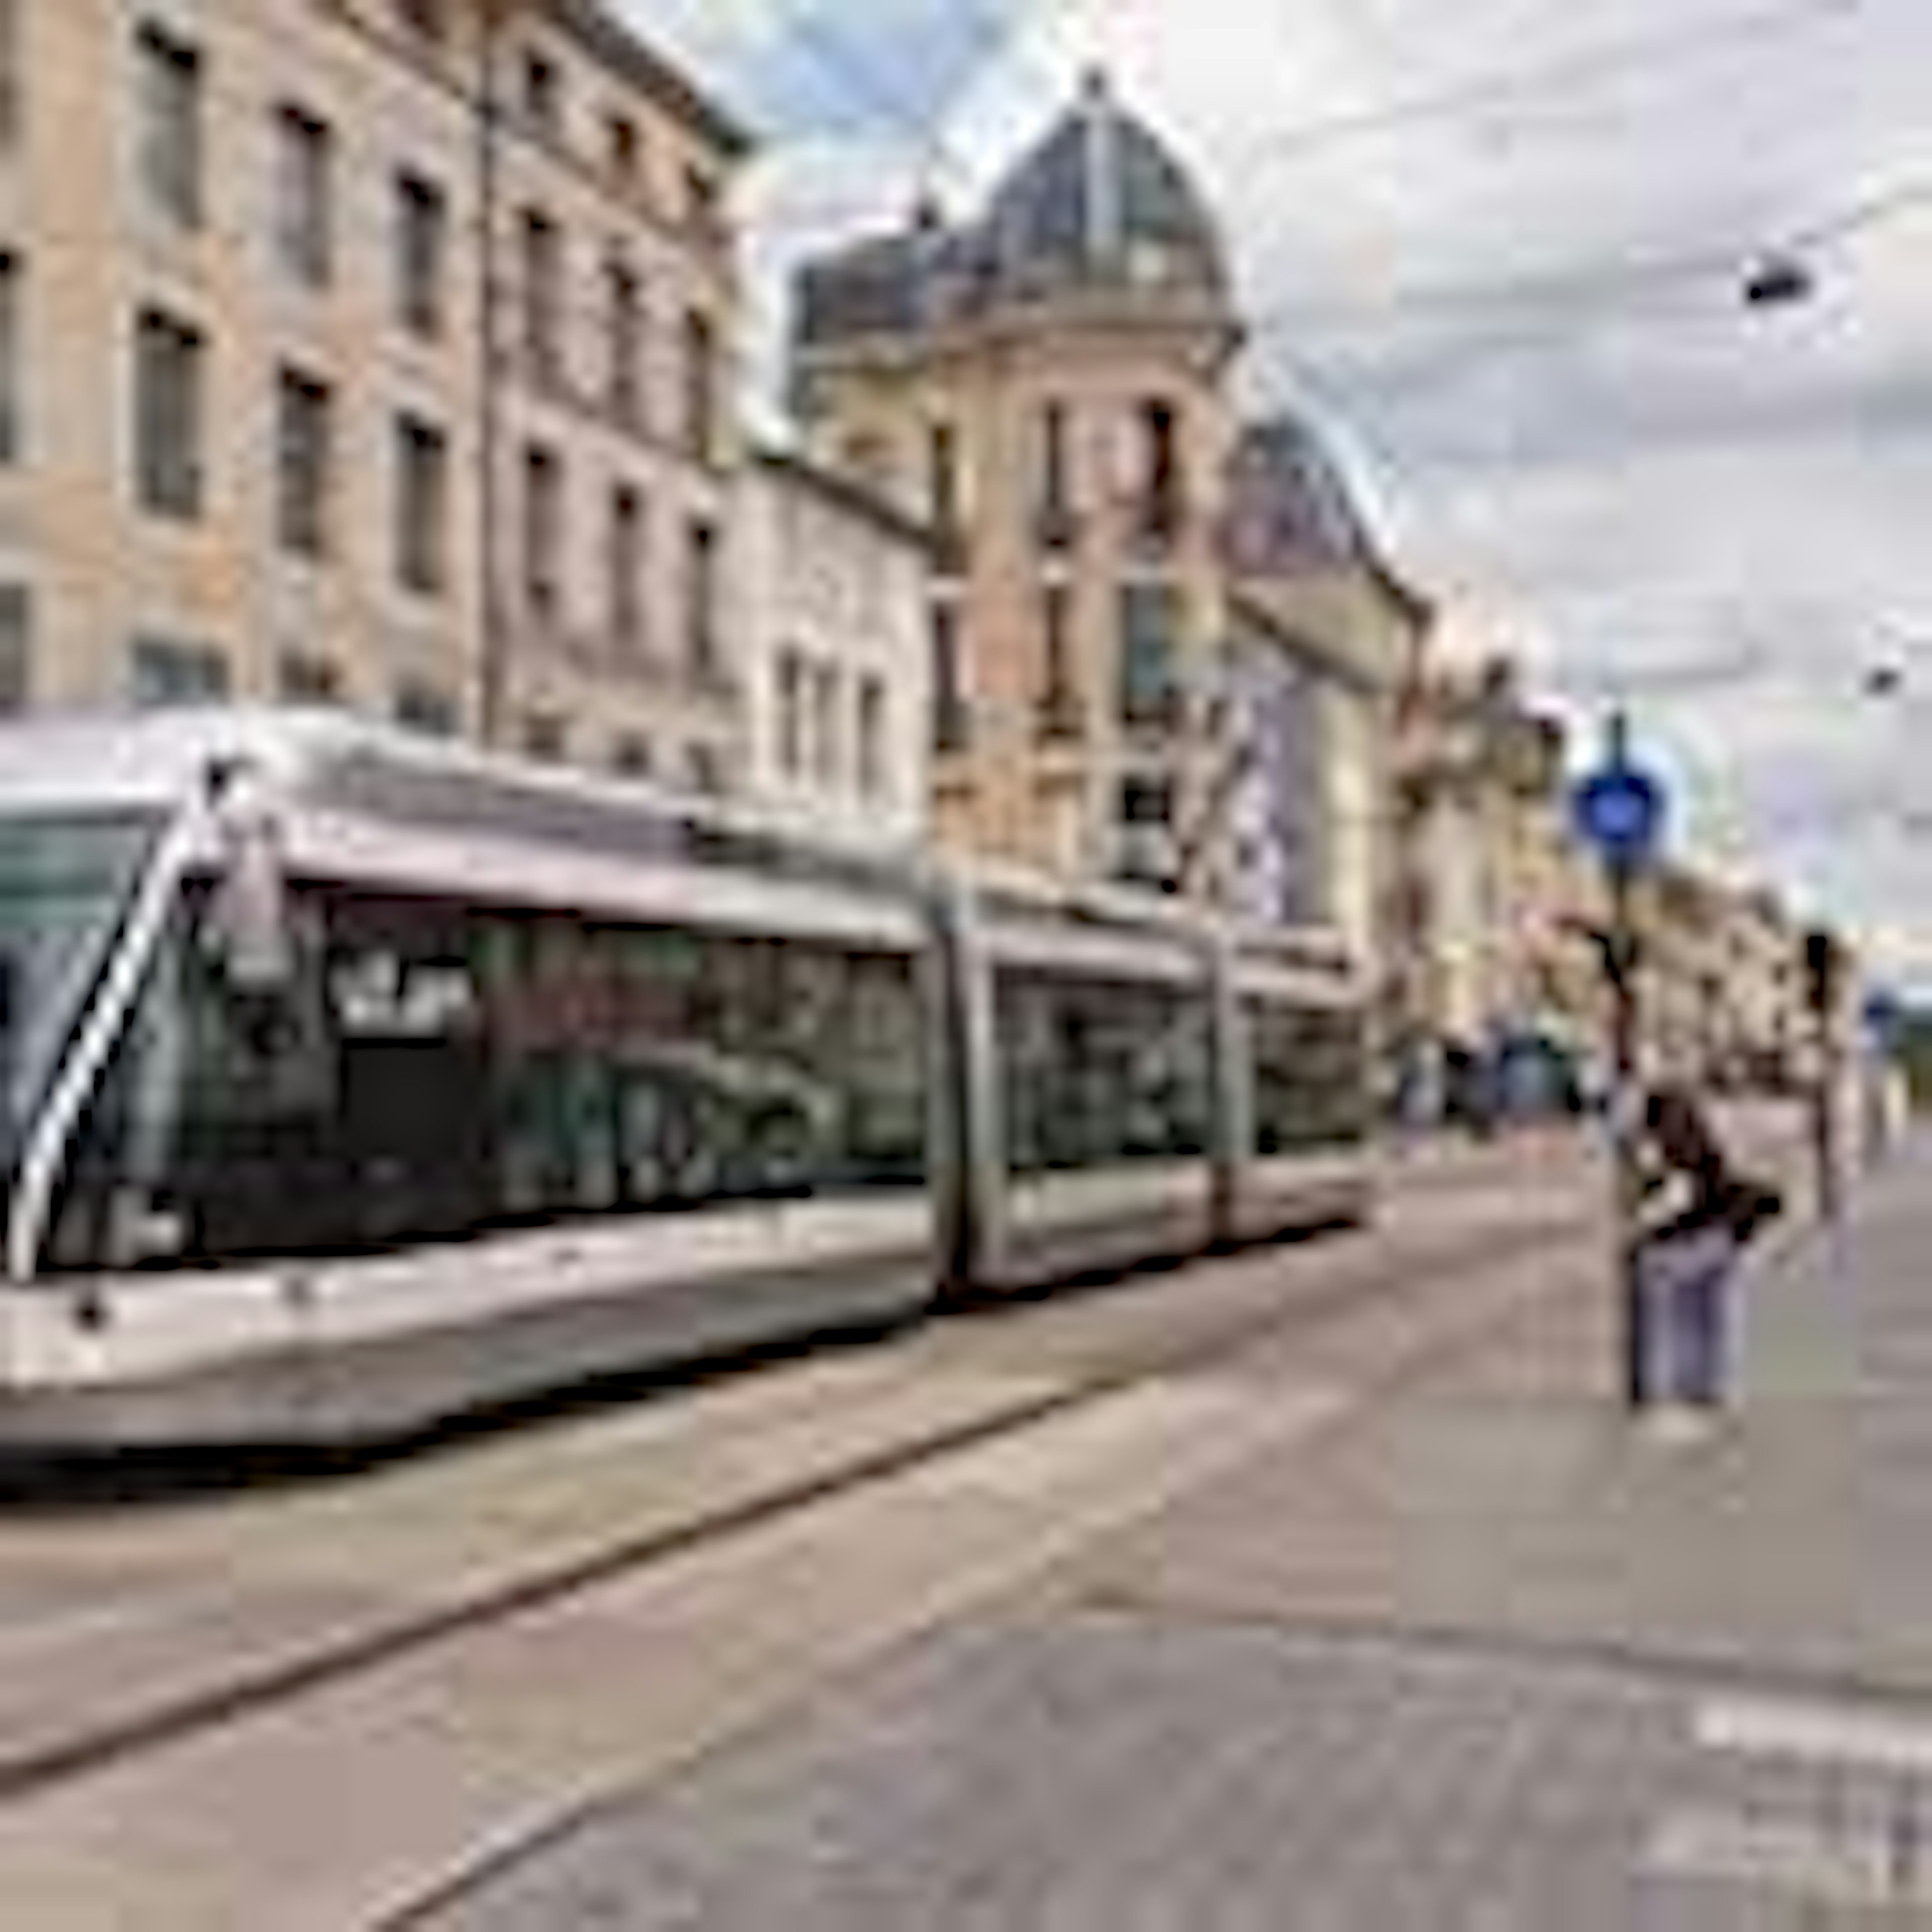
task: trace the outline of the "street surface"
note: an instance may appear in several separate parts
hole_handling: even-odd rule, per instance
[[[1562,1148],[1502,1150],[1400,1193],[1382,1232],[1280,1250],[802,1366],[386,1473],[366,1484],[127,1520],[11,1525],[0,1701],[47,1727],[87,1700],[90,1661],[125,1701],[219,1676],[267,1634],[314,1642],[512,1567],[634,1528],[632,1513],[740,1504],[808,1453],[867,1456],[1000,1401],[1023,1423],[710,1540],[671,1537],[658,1559],[452,1643],[434,1644],[0,1804],[0,1876],[12,1922],[41,1929],[429,1926],[1616,1924],[1629,1919],[1401,1916],[1338,1874],[1318,1914],[1270,1862],[1298,1828],[1412,1876],[1369,1817],[1387,1799],[1391,1830],[1431,1807],[1426,1764],[1475,1804],[1447,1737],[1512,1737],[1464,1832],[1445,1814],[1438,1835],[1480,1875],[1487,1844],[1543,1842],[1517,1810],[1570,1786],[1508,1770],[1522,1753],[1581,1754],[1571,1801],[1596,1822],[1617,1779],[1652,1788],[1646,1751],[1682,1745],[1681,1714],[1639,1648],[1543,1656],[1481,1597],[1434,1603],[1426,1590],[1482,1576],[1504,1606],[1550,1596],[1549,1523],[1620,1480],[1669,1518],[1731,1445],[1692,1466],[1629,1443],[1603,1406],[1601,1170]],[[1722,1806],[1714,1854],[1695,1811],[1658,1825],[1657,1870],[1726,1852]],[[1042,1391],[1101,1370],[1114,1384],[1076,1406],[1041,1408]],[[1603,1699],[1622,1714],[1580,1737],[1569,1714]],[[1154,1350],[1173,1366],[1124,1378],[1120,1365]],[[88,1574],[116,1592],[76,1622]],[[1819,1339],[1801,1328],[1786,1354],[1802,1367]],[[1484,1418],[1502,1433],[1473,1449],[1458,1439]],[[1626,1534],[1658,1526],[1627,1504]]]
[[[1676,1449],[1633,1435],[1607,1406],[1614,1361],[1600,1302],[1536,1300],[1480,1347],[1442,1353],[1391,1399],[1310,1440],[1261,1448],[1234,1473],[1066,1562],[1017,1595],[668,1780],[604,1802],[411,1922],[440,1932],[661,1927],[1282,1928],[1720,1932],[1918,1923],[1932,1906],[1932,1325],[1921,1262],[1932,1227],[1932,1149],[1921,1143],[1865,1190],[1843,1240],[1785,1250],[1753,1282],[1742,1412],[1718,1441]]]

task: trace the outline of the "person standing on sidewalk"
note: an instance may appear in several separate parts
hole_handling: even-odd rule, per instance
[[[1724,1405],[1727,1380],[1730,1293],[1738,1260],[1751,1235],[1782,1207],[1776,1190],[1734,1172],[1697,1101],[1684,1087],[1666,1084],[1650,1095],[1645,1124],[1646,1198],[1659,1202],[1639,1237],[1638,1263],[1647,1406],[1665,1437],[1691,1437],[1703,1433]]]

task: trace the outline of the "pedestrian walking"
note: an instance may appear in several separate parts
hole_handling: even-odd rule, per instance
[[[1688,1439],[1704,1434],[1724,1406],[1728,1383],[1732,1290],[1739,1258],[1753,1236],[1782,1208],[1778,1190],[1733,1170],[1696,1097],[1682,1086],[1668,1085],[1652,1093],[1646,1110],[1642,1160],[1646,1213],[1636,1254],[1642,1403],[1666,1439]]]

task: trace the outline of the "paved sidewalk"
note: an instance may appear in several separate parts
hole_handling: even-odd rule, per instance
[[[1932,1901],[1932,1147],[1921,1141],[1864,1186],[1841,1238],[1792,1241],[1754,1270],[1739,1413],[1716,1441],[1666,1448],[1617,1414],[1609,1297],[1551,1306],[1441,1366],[1360,1422],[1247,1466],[1069,1564],[1010,1608],[920,1645],[670,1783],[604,1804],[426,1921],[442,1932],[787,1927],[851,1932],[1116,1932],[1311,1928],[1311,1932],[1792,1932],[1908,1922]]]

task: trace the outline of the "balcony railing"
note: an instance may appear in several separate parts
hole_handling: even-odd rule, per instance
[[[1181,692],[1169,684],[1156,688],[1126,687],[1120,694],[1119,716],[1123,724],[1132,729],[1170,731],[1178,729],[1184,720],[1184,706]]]
[[[1051,553],[1069,552],[1077,546],[1081,525],[1076,513],[1064,504],[1046,503],[1036,508],[1034,518],[1034,536],[1039,549]]]
[[[958,754],[969,748],[970,737],[970,710],[965,701],[957,695],[941,694],[934,698],[932,710],[932,746],[936,753]]]
[[[1136,549],[1144,555],[1164,555],[1171,550],[1179,540],[1185,524],[1184,506],[1178,490],[1170,488],[1146,491],[1132,505],[1130,514],[1130,538]]]
[[[1070,690],[1048,691],[1038,702],[1036,719],[1037,736],[1042,741],[1061,742],[1078,740],[1084,736],[1086,728],[1085,708],[1078,694]]]

